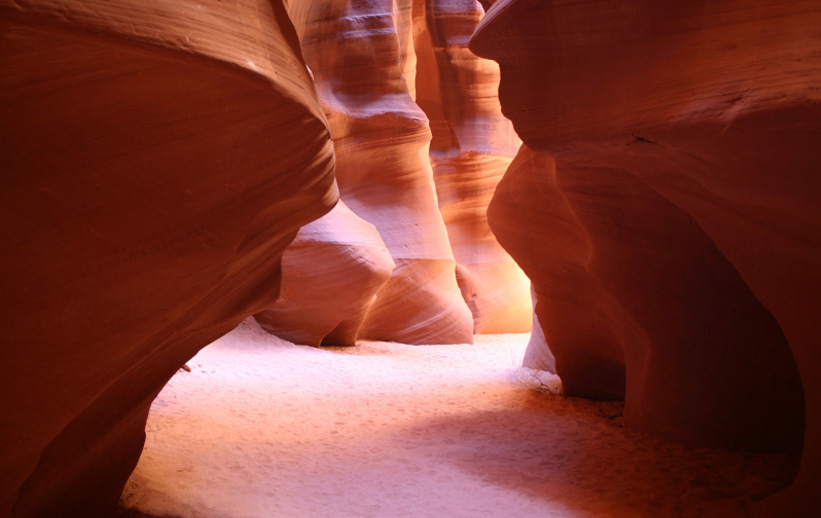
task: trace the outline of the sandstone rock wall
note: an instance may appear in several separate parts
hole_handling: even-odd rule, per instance
[[[341,195],[355,213],[376,226],[392,255],[397,268],[366,313],[360,336],[414,343],[471,342],[465,302],[472,313],[472,332],[509,332],[530,330],[532,318],[528,279],[497,242],[487,223],[486,208],[495,187],[520,144],[497,102],[498,68],[494,62],[478,58],[467,49],[467,42],[484,11],[475,2],[391,1],[329,1],[320,2],[292,1],[287,4],[300,36],[303,52],[311,69],[334,136]],[[282,334],[296,339],[298,326],[310,334],[311,324],[297,316],[311,297],[306,294],[279,300],[279,306],[266,313],[267,328],[273,332],[286,311],[293,316]],[[319,260],[304,249],[299,256],[303,273]],[[433,147],[428,123],[433,125]],[[296,295],[297,282],[289,288]],[[337,266],[340,278],[345,268]]]
[[[457,264],[456,273],[462,293],[473,314],[474,332],[482,333],[530,331],[532,320],[529,280],[499,244],[487,223],[486,210],[496,186],[513,158],[520,143],[509,121],[502,115],[497,96],[499,69],[495,62],[477,57],[466,47],[469,39],[485,12],[474,0],[417,0],[414,5],[414,40],[417,57],[417,102],[429,117],[432,133],[430,153],[439,204]]]
[[[282,285],[279,297],[274,305],[254,316],[264,329],[294,343],[316,346],[323,345],[354,345],[366,316],[378,291],[387,283],[394,268],[394,263],[382,239],[374,227],[357,216],[341,200],[329,214],[301,228],[292,244],[285,251],[282,261]]]
[[[573,167],[523,147],[498,189],[490,208],[491,222],[505,245],[519,258],[536,285],[538,315],[567,395],[603,398],[625,398],[625,418],[630,425],[661,436],[695,445],[793,453],[799,452],[803,429],[803,401],[798,375],[786,341],[773,317],[764,309],[734,269],[692,219],[637,178],[621,170]]]
[[[246,316],[273,303],[280,279],[279,258],[300,226],[326,213],[336,201],[331,140],[307,70],[299,57],[296,35],[280,2],[246,0],[150,1],[4,1],[0,1],[0,155],[2,159],[0,289],[4,298],[0,319],[5,333],[0,351],[0,516],[111,516],[123,485],[140,455],[149,405],[171,375],[198,350],[234,327]]]
[[[438,209],[428,150],[431,136],[426,116],[413,100],[407,77],[413,74],[415,57],[411,35],[411,1],[305,1],[290,1],[289,8],[300,36],[303,54],[314,75],[317,92],[328,115],[337,156],[337,177],[342,198],[352,211],[375,226],[390,251],[396,266],[391,279],[378,293],[360,332],[361,337],[412,343],[472,343],[473,320],[456,282],[455,263],[444,224]]]
[[[481,209],[517,144],[492,95],[497,70],[465,48],[468,33],[480,22],[473,50],[501,62],[501,105],[524,142],[494,198],[490,217],[494,232],[534,281],[542,340],[534,333],[529,361],[557,369],[569,394],[625,399],[628,424],[665,437],[701,444],[794,452],[805,437],[801,472],[792,488],[762,505],[764,514],[814,516],[821,463],[821,354],[817,345],[821,254],[821,178],[818,174],[821,9],[813,1],[609,2],[499,0],[483,22],[475,2],[427,0],[200,0],[160,1],[0,0],[0,155],[2,159],[0,287],[6,343],[0,350],[0,516],[108,516],[140,453],[149,404],[171,375],[195,352],[252,313],[282,311],[273,327],[309,342],[351,342],[358,336],[416,343],[470,342],[474,331],[498,331],[527,320],[523,279],[496,245]],[[341,195],[358,219],[343,206],[306,230],[293,250],[294,271],[324,277],[302,285],[340,294],[335,307],[308,291],[284,291],[302,302],[286,308],[279,299],[280,258],[300,227],[328,212],[335,204],[334,150]],[[328,319],[308,318],[303,310],[320,311]],[[515,306],[515,318],[497,311]]]
[[[625,186],[642,186],[649,197],[668,202],[668,214],[675,210],[716,246],[709,255],[691,255],[691,262],[706,273],[723,263],[717,284],[734,276],[771,315],[788,343],[801,376],[807,424],[800,473],[792,487],[762,505],[764,515],[814,516],[817,508],[816,486],[821,477],[821,351],[817,345],[821,254],[821,177],[817,174],[821,87],[821,59],[817,51],[821,13],[816,2],[788,1],[752,5],[741,0],[663,4],[648,2],[565,2],[561,4],[523,0],[499,0],[486,17],[470,45],[476,53],[500,61],[502,79],[500,90],[501,104],[525,143],[536,152],[550,154],[556,161],[556,174],[574,179],[570,193],[579,200],[596,200],[599,181],[610,183],[621,177]],[[662,380],[648,367],[635,374],[627,357],[627,404],[631,407],[631,378],[638,373],[650,387],[660,387],[670,402],[689,398],[694,382],[709,384],[756,367],[761,349],[729,335],[714,346],[724,350],[725,372],[694,371]],[[708,334],[729,325],[774,327],[762,316],[744,323],[735,321],[751,305],[731,302],[723,322],[702,321]],[[662,239],[683,258],[697,250],[674,229],[645,236],[647,244]],[[658,330],[674,333],[693,324],[693,308],[685,308],[654,323]],[[649,414],[632,414],[627,421],[657,432],[660,426],[675,436],[683,425],[669,416],[652,425]],[[663,356],[679,348],[655,337],[645,345],[654,356]],[[552,348],[550,334],[572,319],[545,322],[543,309],[539,316]],[[767,374],[789,378],[789,362],[782,358]],[[630,288],[635,278],[615,270],[610,279]],[[549,280],[535,281],[541,305]],[[524,250],[512,254],[524,262],[535,260],[534,254]],[[659,214],[649,206],[642,217],[651,223]],[[728,405],[724,419],[737,419],[738,408]],[[601,218],[607,213],[600,208],[578,216]],[[793,392],[784,384],[773,387],[784,397]],[[794,405],[798,395],[784,401],[784,405]],[[707,430],[694,439],[711,438]],[[705,299],[707,305],[727,298]],[[621,188],[611,199],[621,200]],[[590,230],[581,217],[581,227]]]

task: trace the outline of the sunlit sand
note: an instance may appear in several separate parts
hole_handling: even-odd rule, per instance
[[[145,451],[123,494],[123,506],[151,516],[214,517],[594,517],[743,516],[749,501],[770,493],[788,480],[790,461],[782,457],[687,449],[622,428],[621,404],[571,399],[553,393],[561,389],[556,377],[519,368],[528,335],[477,335],[475,345],[412,346],[380,342],[360,342],[357,347],[318,349],[290,344],[264,332],[250,318],[234,331],[203,350],[188,363],[191,372],[179,371],[156,400],[148,421]]]

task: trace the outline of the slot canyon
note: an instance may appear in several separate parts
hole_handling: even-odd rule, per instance
[[[695,0],[686,2],[541,0],[0,0],[0,105],[2,342],[0,357],[0,517],[531,517],[816,517],[821,500],[821,173],[821,7],[817,0]]]

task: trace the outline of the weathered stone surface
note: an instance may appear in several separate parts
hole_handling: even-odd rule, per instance
[[[498,183],[519,147],[520,142],[508,120],[502,115],[498,100],[499,69],[495,62],[477,57],[466,46],[484,11],[474,0],[417,0],[414,4],[414,46],[417,56],[416,101],[429,117],[433,136],[430,151],[439,205],[457,264],[456,273],[462,293],[473,314],[475,333],[524,332],[530,330],[532,319],[529,280],[496,240],[487,223],[486,208]]]
[[[767,503],[780,515],[810,516],[817,512],[817,484],[821,474],[821,351],[817,344],[821,253],[821,176],[817,175],[820,109],[821,57],[817,51],[821,13],[815,1],[785,1],[752,5],[741,0],[701,1],[671,5],[648,2],[577,2],[551,3],[528,0],[497,1],[470,44],[475,53],[500,61],[502,76],[500,93],[503,109],[526,144],[535,151],[551,154],[557,161],[556,174],[573,180],[576,199],[600,189],[598,183],[623,178],[626,184],[652,192],[692,220],[692,226],[715,244],[716,251],[773,317],[787,339],[800,372],[806,404],[806,430],[801,469],[793,486]],[[730,336],[715,346],[735,353],[726,353],[726,373],[703,374],[700,370],[682,378],[664,379],[668,400],[692,398],[690,376],[713,383],[713,376],[735,376],[750,368],[750,345]],[[672,249],[680,242],[682,257],[694,251],[670,228],[662,235]],[[659,327],[670,332],[693,317],[689,308]],[[648,414],[631,414],[627,422],[655,429]],[[729,421],[751,410],[749,406],[728,406],[724,418]],[[748,306],[721,305],[739,311],[714,324],[719,330]],[[679,421],[663,420],[657,424],[676,435],[681,428]],[[654,354],[664,355],[668,347],[664,341],[648,343]],[[786,376],[786,362],[771,366],[771,376]],[[546,321],[540,316],[552,348],[550,334],[557,323]],[[631,397],[631,366],[627,357],[628,405]],[[711,256],[692,256],[693,264],[706,263]],[[643,218],[651,221],[658,215],[648,209]],[[771,387],[784,397],[787,385]],[[646,369],[647,376],[665,374]],[[621,188],[612,199],[622,198]]]
[[[250,0],[148,1],[0,1],[0,153],[2,157],[0,290],[3,294],[0,394],[0,516],[109,516],[141,451],[149,404],[168,379],[188,358],[251,314],[271,304],[278,291],[281,254],[300,226],[326,213],[336,201],[331,140],[308,73],[297,52],[298,42],[281,3]]]
[[[363,322],[376,294],[390,278],[394,263],[383,241],[374,227],[354,214],[340,201],[333,210],[321,218],[301,228],[293,242],[286,250],[282,259],[282,284],[279,297],[274,305],[254,316],[264,329],[294,343],[316,346],[323,345],[354,345]]]
[[[442,217],[438,210],[428,150],[431,136],[426,115],[413,101],[411,88],[415,66],[411,28],[411,1],[376,0],[320,1],[298,0],[289,3],[289,11],[299,34],[304,57],[314,75],[317,92],[328,115],[337,159],[337,177],[342,198],[352,211],[375,226],[390,251],[396,266],[391,279],[378,294],[360,332],[360,337],[418,344],[433,343],[472,343],[472,317],[456,282],[455,263]]]

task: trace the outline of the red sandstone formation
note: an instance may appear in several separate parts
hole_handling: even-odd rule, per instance
[[[479,331],[499,330],[498,301],[521,291],[489,279],[488,270],[519,283],[477,209],[511,155],[512,136],[490,94],[496,71],[463,47],[480,14],[474,3],[413,0],[205,0],[200,1],[0,0],[0,145],[3,160],[2,311],[7,344],[1,351],[0,516],[108,516],[140,452],[149,404],[170,376],[199,349],[254,312],[265,323],[278,296],[281,254],[300,226],[328,212],[336,200],[330,134],[301,51],[311,68],[334,136],[342,195],[352,210],[377,228],[397,268],[383,287],[391,263],[372,230],[340,209],[306,230],[291,252],[304,275],[326,275],[324,268],[356,273],[357,294],[339,289],[331,309],[308,291],[284,289],[294,306],[275,305],[278,332],[300,331],[308,342],[351,342],[359,335],[414,343],[469,342],[474,322],[456,283],[457,275]],[[793,487],[763,505],[778,516],[813,516],[821,465],[821,354],[817,345],[821,254],[821,180],[817,174],[821,11],[813,1],[750,2],[727,0],[671,3],[499,0],[472,45],[502,65],[501,102],[525,143],[494,198],[491,221],[501,240],[533,279],[538,299],[536,311],[568,393],[598,397],[626,397],[627,423],[683,442],[790,452],[799,446],[806,397],[806,431],[801,471]],[[526,362],[549,369],[551,357],[536,328]],[[414,101],[416,97],[432,119],[439,211],[428,152],[429,120]]]
[[[411,0],[396,2],[392,0],[300,0],[289,2],[289,11],[299,34],[303,55],[314,75],[317,92],[328,116],[336,152],[337,174],[341,197],[353,212],[375,226],[390,251],[397,268],[371,307],[360,333],[361,337],[419,344],[432,343],[472,343],[472,318],[456,282],[454,258],[437,204],[428,152],[430,133],[426,116],[413,101],[406,79],[414,70],[410,28]]]
[[[622,171],[555,165],[554,159],[523,148],[499,187],[490,209],[491,221],[504,245],[515,255],[534,281],[538,298],[537,312],[567,394],[603,398],[622,398],[626,394],[625,416],[631,426],[690,444],[792,452],[799,451],[803,424],[803,403],[799,379],[786,341],[771,315],[761,306],[732,267],[698,226],[683,212],[633,176]],[[523,212],[540,224],[535,228],[519,216]]]
[[[474,0],[416,0],[414,7],[414,29],[418,71],[416,81],[417,102],[429,117],[433,136],[430,151],[439,204],[457,264],[456,274],[462,293],[472,312],[475,333],[523,332],[530,330],[532,319],[529,280],[496,240],[487,224],[486,209],[496,187],[520,144],[509,121],[502,115],[497,96],[499,69],[495,62],[477,57],[466,46],[484,11]]]
[[[254,316],[264,329],[294,343],[316,346],[323,345],[354,345],[363,322],[378,290],[383,287],[390,277],[394,264],[383,241],[374,227],[351,212],[342,201],[333,210],[321,218],[301,228],[295,239],[285,252],[282,259],[282,284],[279,298],[274,305]]]
[[[749,419],[754,405],[740,401],[748,387],[734,386],[724,378],[756,382],[756,372],[778,380],[758,419],[778,419],[777,403],[792,408],[801,402],[789,384],[791,368],[775,335],[783,331],[799,369],[806,406],[806,429],[801,469],[793,486],[763,504],[763,515],[814,516],[817,511],[817,485],[821,477],[821,353],[817,344],[821,285],[821,177],[817,174],[820,111],[821,55],[817,52],[821,12],[816,1],[751,2],[735,0],[683,2],[542,2],[534,0],[500,0],[486,17],[470,45],[474,52],[501,62],[501,103],[523,140],[532,150],[550,154],[557,162],[521,155],[509,181],[510,191],[526,198],[527,206],[558,200],[562,204],[532,222],[532,230],[516,228],[505,213],[515,194],[500,194],[493,228],[528,272],[538,272],[539,316],[561,373],[562,354],[573,356],[574,341],[591,351],[623,344],[627,366],[627,422],[648,430],[694,442],[732,441],[701,408],[686,401],[725,400],[723,413],[710,404],[707,408],[722,425]],[[578,290],[552,291],[569,283],[539,264],[540,253],[554,237],[567,240],[568,251],[557,259],[589,282]],[[566,332],[592,311],[602,314],[588,341]],[[546,300],[573,296],[584,311],[542,306]],[[526,185],[545,185],[547,200],[537,201]],[[779,439],[786,450],[799,432],[785,429]],[[772,338],[751,343],[748,328],[757,328]],[[683,417],[663,410],[668,403],[689,410]],[[548,234],[542,218],[551,218],[563,224]],[[542,244],[523,246],[522,240],[544,234]],[[685,368],[669,364],[674,354],[690,365]],[[761,359],[776,353],[780,361],[768,366]],[[533,176],[547,164],[550,179]],[[666,297],[666,309],[647,306]],[[717,351],[706,350],[700,339],[709,339]],[[702,384],[711,392],[693,394],[693,388]],[[710,366],[710,358],[720,358],[724,365]],[[528,174],[528,162],[543,162]],[[681,334],[689,334],[694,341],[687,345]],[[680,273],[681,278],[665,278],[665,273]],[[715,288],[728,285],[735,293]]]
[[[331,140],[308,73],[299,56],[297,38],[280,2],[250,0],[151,1],[0,0],[0,151],[2,158],[2,276],[4,344],[0,353],[0,516],[109,516],[142,449],[149,404],[173,373],[200,349],[276,299],[280,275],[279,257],[300,226],[326,213],[336,201]]]

